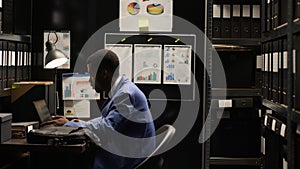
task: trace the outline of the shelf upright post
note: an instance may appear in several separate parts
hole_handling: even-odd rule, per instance
[[[288,169],[294,169],[295,167],[295,163],[294,158],[295,154],[294,145],[294,135],[292,127],[292,118],[293,98],[293,48],[293,29],[294,25],[293,20],[293,0],[288,0],[287,19],[288,24],[287,27],[287,45],[288,53],[288,88],[287,92],[288,102],[287,123],[287,142],[288,152],[287,156],[288,162]]]
[[[212,75],[212,45],[208,44],[207,40],[204,37],[204,46],[205,50],[204,57],[204,74],[203,78],[204,82],[203,95],[203,125],[206,123],[205,131],[204,137],[210,133],[211,120],[209,115],[208,117],[211,101],[211,83],[210,78]],[[206,17],[205,18],[205,33],[208,39],[212,41],[212,28],[213,0],[204,0],[206,1],[205,12]],[[202,144],[202,169],[209,169],[210,167],[210,139],[209,139]]]

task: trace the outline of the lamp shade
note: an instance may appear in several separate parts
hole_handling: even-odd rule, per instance
[[[47,41],[46,44],[47,50],[48,52],[45,59],[45,68],[56,68],[62,65],[68,61],[68,57],[60,50],[58,49],[54,49],[54,45],[51,42]]]

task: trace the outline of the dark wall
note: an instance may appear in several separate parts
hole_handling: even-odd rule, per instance
[[[54,80],[54,70],[44,70],[42,67],[43,52],[44,48],[43,39],[43,34],[44,30],[71,30],[71,70],[58,70],[58,89],[61,89],[61,74],[67,72],[72,72],[74,68],[74,65],[80,51],[85,43],[93,33],[103,26],[119,17],[119,1],[115,0],[84,0],[32,0],[32,43],[33,57],[32,80]],[[197,141],[202,125],[201,121],[202,113],[200,112],[197,120],[193,128],[183,141],[171,150],[165,153],[165,168],[182,168],[197,169],[201,168],[201,146]],[[204,1],[200,1],[195,0],[189,1],[177,1],[173,0],[173,14],[187,20],[195,25],[202,30],[204,29]],[[171,123],[176,119],[180,107],[180,103],[175,101],[168,101],[167,106],[166,113],[161,116],[156,122],[157,126],[161,125],[166,122]],[[196,79],[198,83],[200,92],[202,90],[203,65],[197,57],[196,66]],[[200,107],[194,107],[197,109],[202,110],[202,103],[200,103]]]

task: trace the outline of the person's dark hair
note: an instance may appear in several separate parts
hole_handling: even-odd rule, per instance
[[[110,50],[104,49],[102,49],[97,51],[90,56],[89,56],[87,60],[87,64],[89,64],[91,71],[95,71],[100,72],[104,70],[106,70],[111,73],[118,73],[119,71],[119,60],[117,54]]]

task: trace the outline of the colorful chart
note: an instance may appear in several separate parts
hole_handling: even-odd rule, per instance
[[[191,82],[191,46],[189,45],[165,45],[164,50],[164,84],[190,84]]]
[[[139,4],[135,2],[132,2],[128,4],[127,10],[129,14],[134,15],[138,14],[140,10],[140,5]]]
[[[158,84],[161,82],[161,61],[162,49],[162,45],[153,45],[139,44],[135,44],[134,47],[134,82],[137,83]]]
[[[163,13],[164,11],[164,9],[163,5],[155,3],[148,5],[147,6],[147,13],[153,15],[159,15]]]

